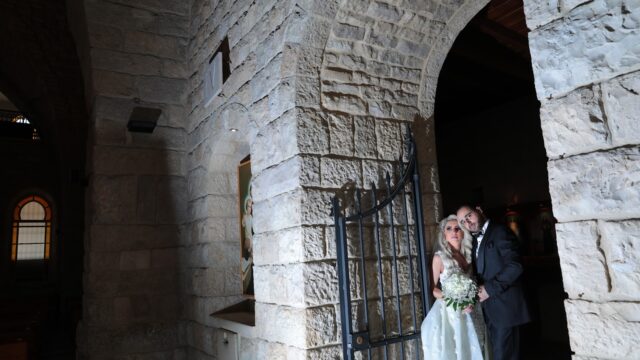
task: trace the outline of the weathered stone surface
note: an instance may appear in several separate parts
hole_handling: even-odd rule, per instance
[[[608,271],[603,251],[600,247],[600,240],[596,222],[592,221],[585,221],[581,222],[563,223],[556,225],[557,241],[561,267],[564,281],[564,288],[571,299],[603,300],[607,298],[611,290],[608,278]]]
[[[354,144],[358,144],[355,147],[355,156],[359,158],[367,158],[371,159],[376,158],[377,153],[375,127],[375,120],[368,117],[356,117],[354,120]]]
[[[297,109],[296,118],[297,116],[298,127],[296,131],[297,145],[300,152],[313,154],[324,155],[329,153],[330,139],[330,132],[328,123],[322,115],[312,110],[306,109]]]
[[[186,39],[178,37],[163,35],[158,35],[144,32],[134,31],[126,31],[124,34],[124,43],[123,50],[133,53],[144,54],[155,56],[162,58],[166,58],[178,60],[184,60],[186,52]]]
[[[117,284],[117,294],[127,295],[131,294],[144,295],[142,294],[157,295],[163,295],[167,296],[175,294],[173,290],[177,284],[177,276],[176,272],[170,270],[164,271],[159,271],[156,269],[137,269],[139,270],[121,271],[118,273]]]
[[[258,233],[263,232],[274,231],[300,225],[302,220],[302,203],[304,195],[300,189],[296,191],[285,193],[272,198],[261,201],[254,202],[254,231]],[[270,215],[278,213],[277,217]]]
[[[633,303],[614,303],[600,304],[583,301],[566,300],[565,305],[569,330],[571,349],[579,356],[612,359],[632,359],[640,350],[640,345],[637,340],[640,335],[640,328],[638,315],[640,311],[640,305]]]
[[[284,45],[282,66],[281,71],[284,78],[295,75],[310,77],[316,77],[320,70],[321,59],[323,50],[301,44],[287,44]],[[330,3],[328,1],[324,3]]]
[[[366,102],[358,96],[323,92],[322,97],[322,103],[327,109],[335,111],[340,111],[355,115],[368,115],[368,107]]]
[[[173,104],[181,104],[185,96],[186,79],[176,79],[160,77],[143,77],[136,79],[135,83],[140,99],[150,102],[155,102]]]
[[[140,250],[158,247],[168,247],[175,246],[178,242],[181,236],[180,226],[174,225],[108,225],[92,224],[90,230],[91,244],[90,246],[92,251],[101,252],[117,252],[131,250]]]
[[[254,234],[253,239],[252,237],[253,243],[254,265],[272,265],[280,263],[280,257],[277,251],[273,249],[279,249],[280,240],[290,238],[296,240],[301,239],[300,229],[296,228],[292,229],[287,229],[276,232]],[[299,251],[301,241],[294,245],[289,250],[290,254],[295,256]]]
[[[330,0],[322,2],[318,2],[313,0],[303,0],[297,2],[298,5],[307,11],[312,12],[317,15],[329,18],[335,17],[337,11],[340,5],[340,1],[336,0]]]
[[[295,78],[295,104],[298,106],[316,109],[319,109],[321,104],[321,98],[320,85],[316,77],[309,77],[299,76]]]
[[[96,48],[103,48],[117,50],[123,49],[124,39],[123,31],[120,29],[107,24],[88,23],[87,25],[89,33],[88,36],[90,45]]]
[[[255,56],[249,56],[233,70],[222,86],[222,96],[226,95],[230,97],[230,95],[238,93],[239,89],[255,76],[256,70]],[[276,63],[270,63],[269,66],[278,67],[282,57],[277,57],[271,61]],[[254,91],[256,87],[251,87],[251,96],[259,96]],[[268,82],[265,82],[264,85],[272,85]],[[248,96],[247,101],[251,98]],[[265,90],[268,91],[269,88]]]
[[[330,142],[330,151],[332,154],[348,156],[353,156],[354,150],[353,121],[353,117],[339,114],[329,114],[328,119]]]
[[[227,233],[227,227],[231,224],[226,218],[208,218],[196,221],[192,220],[190,221],[192,222],[185,226],[185,233],[181,239],[181,244],[189,245],[192,244],[208,242],[225,241]]]
[[[136,147],[143,148],[155,148],[167,150],[183,151],[186,143],[186,134],[182,128],[177,128],[157,125],[153,132],[153,136],[149,136],[149,134],[130,132],[127,133],[127,143]]]
[[[161,75],[162,63],[158,58],[152,56],[133,54],[115,51],[99,49],[92,49],[91,54],[94,68],[118,72],[128,73],[134,75]]]
[[[165,248],[161,249],[151,249],[151,268],[166,268],[173,269],[177,268],[178,262],[178,248]]]
[[[362,175],[361,162],[357,160],[352,160],[329,158],[322,158],[320,163],[321,167],[320,169],[322,174],[321,183],[322,186],[328,188],[339,188],[348,184],[351,184],[356,187],[360,187]]]
[[[321,75],[323,79],[327,79],[325,81],[326,84],[329,81],[340,83],[348,83],[352,81],[353,77],[353,72],[349,70],[345,69],[341,69],[323,69]]]
[[[165,13],[183,15],[187,15],[189,11],[189,3],[180,3],[176,4],[172,3],[168,3],[164,1],[152,0],[144,0],[135,2],[135,9],[147,9],[156,12],[161,13]],[[124,0],[117,0],[113,3],[121,3],[127,6],[131,6],[131,3]]]
[[[390,4],[378,1],[371,1],[366,15],[376,18],[392,23],[397,23],[401,19],[404,14],[403,10]]]
[[[290,264],[286,266],[278,265],[254,266],[255,286],[256,297],[259,293],[262,299],[266,302],[298,307],[303,307],[305,295],[304,287],[300,285],[305,283],[304,273],[306,264]],[[273,284],[279,284],[274,287]]]
[[[640,222],[636,220],[628,220],[630,221],[612,222],[601,221],[597,224],[601,233],[601,246],[606,256],[609,273],[611,279],[612,297],[617,300],[640,301]]]
[[[338,327],[336,321],[336,312],[333,305],[316,307],[307,310],[306,317],[307,317],[306,326],[307,331],[306,348],[314,347],[334,343],[337,341],[337,335]]]
[[[601,104],[601,95],[600,86],[595,86],[577,89],[566,96],[542,102],[540,110],[540,118],[547,156],[554,158],[608,148],[611,143],[611,136]]]
[[[402,141],[400,124],[396,122],[376,120],[376,136],[379,159],[384,160],[397,160],[402,152],[403,141]]]
[[[618,146],[633,144],[640,144],[640,72],[634,72],[634,73],[610,80],[602,85],[604,105],[613,145]]]
[[[341,23],[335,25],[332,29],[332,33],[336,36],[340,38],[350,39],[355,40],[361,40],[364,38],[365,30],[364,28],[348,24],[339,24]]]
[[[267,168],[285,160],[291,157],[297,153],[297,143],[291,140],[296,138],[298,134],[295,119],[297,115],[295,111],[290,111],[261,129],[256,138],[253,146],[257,148],[263,149],[263,151],[252,153],[252,167],[259,169]],[[299,135],[305,136],[303,133]]]
[[[202,166],[190,171],[188,178],[188,197],[190,201],[196,198],[211,194],[226,194],[232,192],[232,188],[230,183],[229,174],[219,172],[213,173],[207,172]]]
[[[331,81],[325,80],[322,85],[323,92],[328,93],[334,93],[346,95],[352,95],[360,98],[361,92],[361,87],[357,84]],[[337,71],[333,72],[334,75],[338,73]],[[347,74],[350,72],[343,72],[343,74]]]
[[[92,200],[94,213],[92,223],[101,224],[128,223],[135,217],[136,189],[136,178],[133,176],[94,176],[91,187],[92,191]]]
[[[588,219],[619,219],[636,218],[640,216],[640,188],[634,185],[640,181],[640,149],[636,147],[631,147],[571,157],[566,159],[550,161],[548,166],[550,190],[555,216],[561,222]]]
[[[188,217],[192,220],[204,219],[208,217],[225,217],[230,218],[236,215],[237,205],[237,199],[231,195],[209,195],[203,198],[199,198],[191,202],[188,210],[189,212]]]
[[[640,49],[637,45],[640,41],[640,22],[637,18],[637,13],[640,8],[640,4],[618,1],[597,0],[576,8],[566,17],[548,26],[531,32],[529,36],[536,90],[539,98],[544,98],[560,96],[578,87],[608,79],[640,68]]]
[[[335,263],[333,261],[329,262],[321,262],[305,264],[303,276],[304,276],[304,304],[314,306],[334,303],[338,301],[338,280]]]
[[[155,219],[156,223],[165,224],[180,224],[186,221],[188,213],[187,206],[187,187],[184,177],[174,176],[163,176],[158,178],[157,185],[157,191],[156,198],[157,208],[155,212],[156,217]]]
[[[254,264],[261,265],[294,264],[303,262],[323,260],[332,256],[327,254],[326,242],[335,242],[335,238],[325,234],[324,227],[320,226],[307,226],[286,229],[276,232],[262,233],[254,235]]]
[[[589,2],[588,0],[554,0],[550,1],[524,1],[524,9],[526,16],[527,24],[529,29],[534,29],[557,19],[562,16],[566,15],[569,11],[582,4]]]
[[[303,205],[301,210],[302,224],[307,225],[324,225],[331,224],[333,220],[330,214],[331,201],[335,194],[334,190],[328,190],[306,189],[303,195],[302,201]]]
[[[319,158],[311,156],[301,156],[300,183],[301,185],[311,187],[316,186],[320,186],[321,181],[320,170],[321,165]]]
[[[554,0],[550,1],[523,1],[524,10],[526,17],[527,27],[532,30],[537,28],[560,17],[561,4],[559,0]]]
[[[264,170],[254,177],[252,181],[252,192],[254,201],[259,201],[271,198],[279,194],[285,193],[294,190],[300,186],[300,173],[302,165],[302,159],[299,157],[294,157],[284,161],[277,165]]]
[[[135,86],[135,78],[128,74],[123,74],[110,71],[100,70],[97,69],[92,71],[92,78],[94,89],[102,95],[111,96],[116,96],[133,97],[136,91]]]
[[[136,251],[125,251],[120,254],[120,270],[133,270],[146,269],[150,267],[151,257],[151,252],[148,250],[140,250]]]
[[[331,29],[331,22],[327,19],[308,14],[303,14],[303,12],[294,11],[294,16],[288,19],[285,38],[287,42],[302,44],[319,48],[323,48],[327,38]]]
[[[394,173],[394,164],[390,162],[370,161],[363,161],[363,189],[370,189],[374,186],[379,189],[381,188],[385,188],[386,180],[386,175]]]

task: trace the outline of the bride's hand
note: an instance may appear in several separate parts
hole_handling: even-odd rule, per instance
[[[469,305],[463,309],[463,312],[467,314],[470,314],[473,310],[473,305]]]

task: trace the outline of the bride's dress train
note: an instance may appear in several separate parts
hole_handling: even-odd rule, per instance
[[[470,314],[448,307],[442,300],[437,299],[422,324],[421,329],[422,344],[425,360],[485,360],[484,353],[488,353],[485,345],[486,333],[479,303]],[[456,264],[450,269],[445,268],[440,277],[441,284],[446,282],[448,277],[455,272],[463,272]]]

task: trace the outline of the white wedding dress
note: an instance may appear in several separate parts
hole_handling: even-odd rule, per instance
[[[423,351],[425,360],[482,360],[487,358],[482,355],[488,352],[485,345],[486,332],[479,304],[475,305],[473,313],[468,314],[447,306],[442,300],[437,299],[421,325],[421,334]],[[450,274],[464,272],[454,260],[450,268],[445,267],[444,271],[440,274],[440,282],[445,283]],[[442,256],[439,250],[436,255]]]

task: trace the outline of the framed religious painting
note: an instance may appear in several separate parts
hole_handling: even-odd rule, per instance
[[[239,212],[241,255],[241,265],[242,283],[243,295],[254,296],[253,275],[253,203],[251,191],[251,166],[250,159],[248,156],[242,160],[238,166],[238,180]]]

